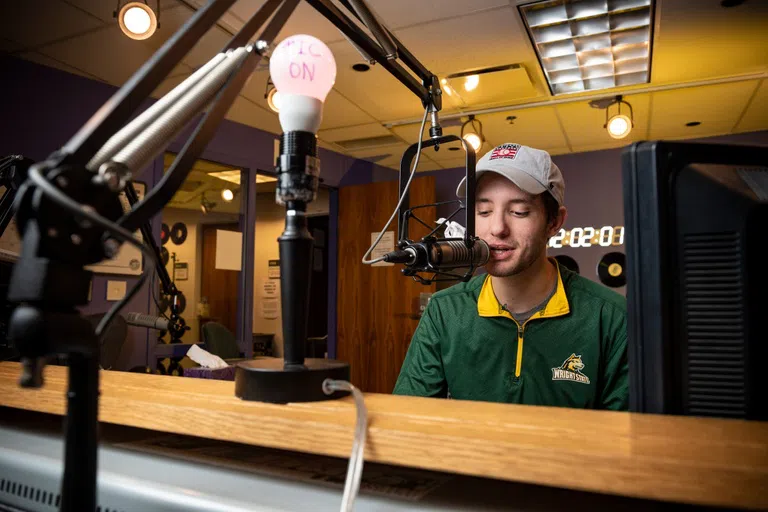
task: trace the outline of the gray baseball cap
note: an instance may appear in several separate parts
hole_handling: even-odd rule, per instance
[[[564,206],[564,197],[565,187],[563,177],[560,170],[552,161],[548,152],[513,143],[505,143],[495,147],[480,158],[476,166],[476,180],[486,172],[495,172],[506,177],[522,190],[531,194],[537,195],[547,191],[554,197],[560,206]],[[466,177],[460,183],[456,192],[458,197],[463,198],[466,194],[465,185]]]

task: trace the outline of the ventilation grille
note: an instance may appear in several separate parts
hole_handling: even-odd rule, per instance
[[[688,338],[688,395],[687,414],[708,416],[741,417],[746,416],[745,383],[746,363],[744,345],[745,333],[743,285],[744,279],[741,266],[740,239],[738,233],[688,235],[684,237],[683,256],[683,269],[685,320],[685,327]]]
[[[53,510],[58,510],[61,503],[61,497],[60,493],[47,491],[40,488],[27,485],[8,479],[0,479],[0,495],[9,495],[28,500],[29,502],[39,504],[50,507]],[[114,508],[105,508],[98,506],[95,512],[124,512]]]

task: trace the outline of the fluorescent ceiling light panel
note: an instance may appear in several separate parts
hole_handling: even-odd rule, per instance
[[[229,182],[240,185],[241,170],[229,170],[227,171],[222,171],[210,172],[208,176],[214,177]],[[277,181],[276,177],[259,173],[256,174],[256,183],[265,183]]]
[[[650,81],[650,46],[652,26],[653,0],[546,0],[519,6],[520,11],[553,95],[572,93],[646,83]]]

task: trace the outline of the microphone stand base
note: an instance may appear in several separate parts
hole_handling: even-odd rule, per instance
[[[274,403],[309,402],[336,399],[347,395],[350,393],[336,391],[329,395],[324,394],[322,383],[327,379],[350,381],[350,367],[348,363],[334,360],[315,358],[307,358],[302,366],[289,366],[281,359],[262,359],[239,362],[236,366],[235,375],[235,395],[244,400]]]

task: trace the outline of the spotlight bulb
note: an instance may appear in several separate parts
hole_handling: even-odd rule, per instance
[[[118,22],[121,29],[128,37],[137,40],[143,40],[152,36],[157,28],[157,18],[155,13],[148,5],[141,2],[129,2],[121,8],[118,17]]]
[[[610,136],[615,139],[621,139],[627,136],[631,130],[631,121],[628,116],[621,114],[617,114],[610,118],[607,124],[607,129]]]
[[[475,133],[466,133],[463,137],[466,142],[471,145],[476,152],[479,150],[482,144],[482,141],[479,135]]]
[[[234,198],[234,194],[232,190],[228,189],[223,189],[221,193],[222,199],[227,202],[231,202]]]
[[[267,102],[270,109],[278,114],[280,111],[280,107],[282,96],[276,88],[272,88],[269,92],[267,98]]]
[[[322,105],[335,82],[336,72],[336,65],[332,52],[323,42],[312,36],[302,34],[289,37],[281,42],[274,51],[270,59],[270,73],[272,80],[281,96],[279,119],[284,132],[301,131],[316,133],[322,119]]]
[[[469,92],[477,88],[479,84],[479,75],[470,75],[465,78],[464,85],[465,90]]]

